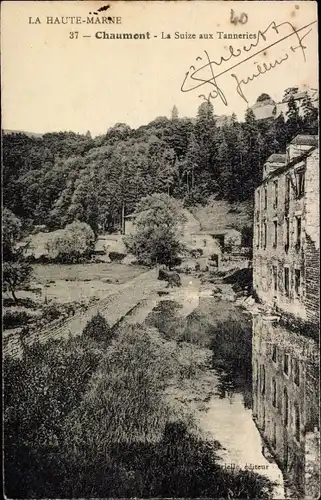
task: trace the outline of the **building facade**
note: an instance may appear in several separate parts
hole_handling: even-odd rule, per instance
[[[285,155],[272,155],[264,165],[262,182],[255,192],[253,256],[253,287],[258,298],[269,306],[280,312],[310,324],[319,325],[319,298],[320,288],[319,265],[319,152],[317,136],[299,135],[289,144]]]

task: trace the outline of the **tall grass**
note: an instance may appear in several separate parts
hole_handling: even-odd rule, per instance
[[[268,498],[272,487],[266,479],[248,472],[231,473],[217,466],[213,443],[204,441],[191,415],[180,411],[164,397],[164,391],[172,379],[180,375],[179,359],[172,356],[170,350],[156,342],[150,332],[146,328],[129,326],[121,330],[110,346],[84,337],[71,340],[65,344],[61,341],[32,348],[21,361],[5,361],[5,480],[6,496],[13,498],[31,498],[138,497],[142,498],[161,497]]]

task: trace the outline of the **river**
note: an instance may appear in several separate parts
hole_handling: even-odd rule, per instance
[[[301,361],[301,370],[305,370],[300,390],[306,393],[306,388],[308,367],[318,361],[316,354],[318,350],[312,342],[279,327],[272,321],[265,321],[257,314],[252,315],[236,305],[228,289],[217,298],[212,295],[213,285],[202,286],[198,279],[184,276],[182,288],[155,293],[137,307],[126,320],[130,323],[145,323],[156,328],[169,339],[174,338],[198,344],[198,349],[210,352],[211,362],[195,387],[185,390],[184,401],[188,400],[200,427],[210,439],[218,441],[221,446],[218,454],[221,466],[233,469],[250,469],[263,475],[275,483],[273,498],[278,499],[294,497],[308,485],[304,472],[309,467],[313,481],[312,492],[318,477],[311,463],[317,458],[318,396],[314,388],[310,389],[310,400],[302,399],[301,413],[305,415],[307,409],[313,410],[312,434],[306,438],[302,432],[300,447],[294,443],[290,433],[295,421],[286,428],[282,419],[284,384],[289,385],[288,392],[295,400],[300,394],[293,394],[291,377],[276,368],[276,362],[283,363],[284,349],[291,347],[291,364],[298,357]],[[268,388],[274,379],[271,370],[275,370],[278,378],[279,398],[276,408],[271,409],[271,393],[266,389],[263,400],[259,386],[263,386],[256,368],[261,364],[270,380],[264,381]],[[270,345],[272,336],[277,345],[279,359],[271,361]],[[292,458],[292,470],[289,464],[289,454]],[[294,400],[290,405],[297,405]]]

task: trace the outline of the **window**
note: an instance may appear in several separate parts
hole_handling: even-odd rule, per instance
[[[264,189],[264,209],[267,209],[267,186],[265,186]]]
[[[273,283],[274,292],[277,292],[278,286],[278,277],[277,266],[275,265],[273,266],[272,267]]]
[[[284,291],[286,296],[289,296],[289,269],[290,268],[286,267],[284,269]]]
[[[283,399],[283,418],[284,426],[288,426],[289,407],[289,402],[288,393],[286,388],[284,388]]]
[[[288,354],[284,354],[283,361],[283,370],[284,374],[288,375],[289,373],[289,356]]]
[[[276,380],[274,379],[272,379],[272,405],[275,407],[277,407],[277,387]]]
[[[285,251],[288,252],[290,243],[290,224],[288,216],[286,219],[285,217]]]
[[[305,172],[303,169],[296,171],[296,185],[297,197],[300,198],[304,195],[305,189]]]
[[[273,226],[274,230],[273,235],[274,235],[273,240],[273,247],[276,248],[277,246],[278,234],[278,230],[277,221],[273,221]]]
[[[272,359],[275,364],[277,360],[277,347],[274,345],[273,344],[272,351]]]
[[[301,243],[302,225],[302,221],[300,216],[296,217],[296,245],[295,245],[297,250],[299,250],[301,247]]]
[[[300,418],[299,407],[297,403],[294,406],[294,421],[295,433],[295,437],[297,441],[300,441]]]
[[[265,394],[265,368],[262,364],[261,367],[261,394]]]
[[[257,233],[257,248],[259,248],[260,244],[260,224],[257,224],[257,231],[256,229]]]
[[[267,225],[265,221],[264,220],[262,227],[262,233],[263,231],[262,238],[262,244],[264,249],[266,248],[267,244]]]
[[[294,279],[295,293],[296,297],[299,297],[301,294],[301,272],[299,269],[295,269],[294,274],[295,272]]]
[[[294,359],[293,362],[293,374],[294,382],[298,387],[300,384],[300,368],[299,361],[296,359]]]
[[[273,185],[274,197],[273,207],[276,208],[277,208],[278,204],[278,181],[276,181],[278,180],[274,181]]]
[[[290,174],[288,174],[285,178],[285,200],[286,204],[288,204],[290,199],[291,187],[291,183]]]
[[[273,429],[272,444],[273,448],[276,448],[276,423],[273,424]]]

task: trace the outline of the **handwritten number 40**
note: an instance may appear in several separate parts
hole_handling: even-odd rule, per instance
[[[231,11],[230,22],[236,25],[237,24],[239,23],[244,24],[248,21],[248,17],[246,13],[242,13],[240,16],[240,17],[235,16],[234,10],[232,8]]]

